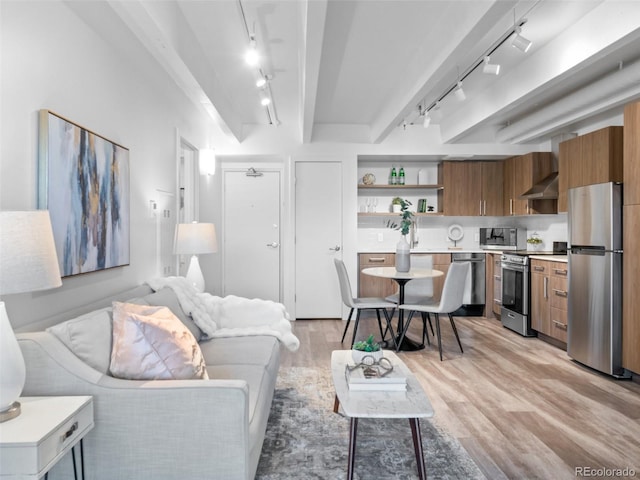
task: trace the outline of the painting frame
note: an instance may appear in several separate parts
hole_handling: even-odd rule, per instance
[[[66,277],[130,265],[130,172],[129,149],[120,145],[49,110],[39,110],[38,181],[38,208],[49,210],[62,278]]]

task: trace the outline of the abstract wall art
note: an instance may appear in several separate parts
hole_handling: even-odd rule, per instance
[[[38,191],[38,208],[49,209],[60,267],[63,277],[121,266],[130,264],[130,237],[129,150],[48,110],[40,110],[40,117]]]

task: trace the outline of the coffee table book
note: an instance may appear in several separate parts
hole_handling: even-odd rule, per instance
[[[371,366],[354,368],[348,364],[345,369],[345,374],[348,386],[351,391],[368,391],[375,390],[398,391],[406,391],[407,380],[405,376],[396,368],[389,372],[381,376],[384,370],[377,366]],[[369,369],[367,377],[365,375],[365,368]],[[373,372],[373,376],[369,375]]]

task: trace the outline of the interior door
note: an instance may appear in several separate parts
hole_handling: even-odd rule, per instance
[[[342,258],[342,194],[341,171],[342,167],[340,162],[297,162],[295,170],[296,182],[295,194],[296,208],[295,223],[296,249],[295,253],[296,289],[296,318],[340,318],[342,309],[339,285],[333,258]],[[355,278],[351,281],[355,286]]]
[[[223,294],[265,299],[281,302],[281,247],[280,213],[281,199],[281,176],[279,171],[248,171],[224,171],[223,228]]]

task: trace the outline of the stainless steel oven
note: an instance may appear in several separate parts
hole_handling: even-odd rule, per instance
[[[524,336],[536,336],[535,332],[531,329],[530,316],[530,284],[529,259],[527,255],[509,254],[503,254],[501,258],[502,280],[502,296],[501,319],[502,325]]]

